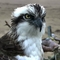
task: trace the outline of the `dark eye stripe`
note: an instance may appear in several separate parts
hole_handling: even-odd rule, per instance
[[[42,18],[42,21],[45,22],[45,18]]]
[[[12,24],[18,24],[20,22],[26,21],[25,20],[23,17],[23,16],[27,15],[25,14],[23,14],[18,17],[19,18],[13,19],[11,20]],[[30,14],[28,14],[31,18],[29,19],[25,19],[27,20],[34,20],[34,16]]]

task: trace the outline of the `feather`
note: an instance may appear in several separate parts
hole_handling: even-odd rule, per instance
[[[7,56],[7,59],[8,59],[8,56],[12,57],[15,56],[19,54],[19,55],[24,55],[24,52],[23,52],[24,50],[21,48],[21,46],[19,45],[19,42],[17,42],[12,38],[8,35],[8,33],[3,36],[0,38],[0,52],[2,52],[3,54],[0,53],[0,58],[3,58],[3,56]],[[1,56],[2,55],[2,57]],[[0,60],[2,60],[0,59]]]
[[[28,5],[21,7],[18,8],[14,10],[14,12],[12,14],[12,18],[10,31],[4,35],[0,38],[0,50],[4,55],[4,56],[8,56],[10,59],[11,60],[17,60],[15,59],[20,60],[43,60],[43,54],[42,43],[41,45],[42,41],[42,35],[44,34],[45,30],[45,21],[43,22],[42,20],[42,17],[39,15],[43,14],[42,15],[45,13],[45,9],[42,9],[45,7],[42,7],[38,4],[28,4]],[[30,15],[34,16],[34,19],[29,18],[31,19],[28,19],[26,18],[25,20],[23,17],[24,15],[24,18],[26,14],[30,14]],[[34,21],[37,20],[35,21],[39,20],[37,21],[42,21],[41,23],[40,22],[38,22],[37,23],[38,24],[39,23],[39,26],[35,26],[37,25],[35,24],[37,22],[35,22]],[[31,24],[32,20],[33,20],[33,21],[34,23],[34,24]],[[41,12],[40,10],[42,10],[42,14]],[[42,24],[42,26],[40,25],[41,24]],[[41,31],[40,30],[41,27]],[[3,58],[3,54],[2,57]]]

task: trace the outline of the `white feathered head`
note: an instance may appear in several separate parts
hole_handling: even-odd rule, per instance
[[[11,16],[12,16],[12,25],[18,25],[20,23],[26,22],[30,24],[30,25],[34,25],[34,27],[39,28],[40,28],[40,32],[41,31],[43,24],[44,22],[45,24],[45,20],[46,12],[44,7],[38,4],[29,4],[22,7],[19,7],[15,9]]]

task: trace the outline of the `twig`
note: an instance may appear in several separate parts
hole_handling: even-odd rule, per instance
[[[7,23],[9,22],[5,21],[5,25],[9,27],[10,28],[12,27]]]

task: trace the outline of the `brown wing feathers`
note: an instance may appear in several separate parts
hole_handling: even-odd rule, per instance
[[[10,37],[9,37],[8,33],[6,34],[0,38],[0,52],[4,53],[2,54],[6,56],[6,55],[10,56],[14,56],[20,54],[20,55],[24,55],[24,51],[19,44],[19,43],[14,40]],[[1,55],[1,54],[0,53],[0,55]]]

